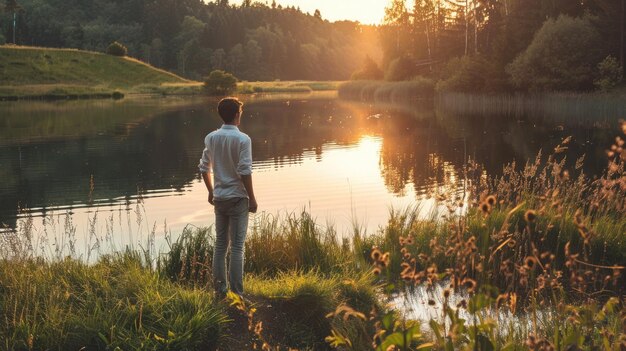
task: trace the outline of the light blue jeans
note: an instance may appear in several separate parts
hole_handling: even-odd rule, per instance
[[[244,247],[248,224],[249,199],[245,198],[234,198],[225,200],[215,200],[214,204],[216,220],[215,222],[216,234],[216,238],[213,259],[213,276],[216,293],[221,294],[226,294],[229,286],[232,293],[243,294],[243,279]],[[230,245],[230,258],[228,266],[228,285],[226,275],[226,255]]]

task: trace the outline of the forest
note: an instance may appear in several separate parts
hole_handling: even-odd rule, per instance
[[[360,65],[366,55],[379,56],[376,28],[349,21],[331,23],[324,20],[318,10],[312,14],[304,13],[297,8],[247,1],[240,5],[232,5],[226,0],[206,3],[200,0],[96,0],[92,1],[70,0],[21,0],[0,3],[5,10],[0,18],[0,44],[13,41],[13,12],[16,16],[15,38],[18,45],[73,48],[103,52],[115,40],[127,46],[129,55],[158,67],[175,72],[185,77],[199,80],[215,69],[227,70],[244,80],[306,79],[325,80],[345,80]]]
[[[439,91],[481,92],[508,91],[608,91],[620,86],[623,78],[624,54],[624,0],[389,0],[383,23],[374,27],[351,21],[328,22],[319,11],[304,13],[298,8],[247,0],[237,4],[224,0],[205,3],[201,0],[96,0],[92,1],[28,0],[6,0],[1,18],[0,43],[15,41],[19,45],[78,48],[103,52],[111,42],[118,41],[128,47],[129,55],[188,78],[200,80],[213,70],[226,70],[242,80],[259,81],[304,79],[315,80],[340,80],[355,79],[396,81],[428,78]]]
[[[387,8],[384,25],[379,28],[383,53],[382,72],[370,62],[360,71],[361,77],[374,78],[384,75],[386,80],[404,80],[419,76],[434,78],[440,91],[489,92],[508,90],[539,91],[572,91],[609,90],[619,85],[623,77],[624,55],[624,0],[417,0],[407,3],[402,0],[391,0]]]

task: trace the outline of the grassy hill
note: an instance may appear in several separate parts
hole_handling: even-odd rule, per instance
[[[32,97],[58,97],[69,96],[86,97],[111,94],[115,92],[128,93],[159,93],[193,91],[199,89],[200,83],[187,80],[167,71],[158,69],[135,59],[73,49],[58,49],[12,46],[0,46],[0,97],[13,97],[17,98]]]

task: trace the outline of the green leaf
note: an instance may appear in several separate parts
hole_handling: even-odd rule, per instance
[[[394,318],[395,316],[393,312],[390,312],[386,314],[385,315],[382,319],[382,324],[384,329],[388,331],[391,331],[394,324]]]
[[[431,319],[429,323],[431,329],[435,335],[438,342],[443,342],[443,338],[441,330],[441,326],[433,319]]]
[[[451,340],[448,339],[446,342],[445,347],[445,351],[455,351],[454,348],[454,346]]]
[[[382,350],[386,350],[391,346],[397,346],[403,348],[407,347],[409,345],[405,345],[405,342],[403,333],[399,332],[395,332],[384,339],[381,345]]]

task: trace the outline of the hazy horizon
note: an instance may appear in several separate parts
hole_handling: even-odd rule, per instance
[[[357,21],[363,24],[377,25],[382,22],[387,1],[383,0],[344,0],[340,1],[330,0],[276,0],[276,3],[284,7],[291,6],[299,7],[303,12],[313,14],[317,8],[320,10],[323,19],[333,22],[337,21],[346,20]],[[265,3],[269,5],[273,2],[270,0],[256,0],[255,2]],[[240,5],[242,0],[235,0],[230,3]]]

